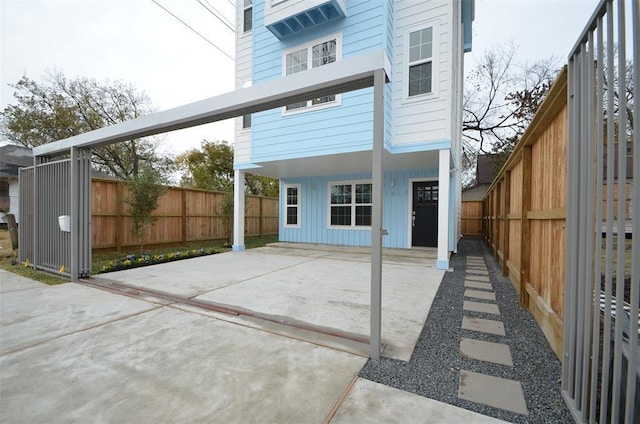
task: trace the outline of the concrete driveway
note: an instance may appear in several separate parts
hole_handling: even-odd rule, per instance
[[[250,422],[273,423],[394,421],[393,417],[414,422],[498,422],[493,419],[451,406],[357,378],[358,372],[367,360],[343,337],[329,335],[252,316],[228,315],[160,297],[112,292],[74,283],[49,287],[0,270],[0,422],[25,423],[73,422],[138,423],[177,422]],[[288,269],[304,264],[303,256],[263,251],[252,253],[214,255],[209,258],[254,258],[259,262],[276,254],[272,263],[287,264]],[[258,276],[247,276],[238,271],[237,279],[223,286],[228,289],[250,287]],[[316,267],[308,269],[323,275],[322,267],[334,264],[330,254],[317,263],[315,255],[307,256]],[[248,289],[227,292],[215,288],[204,292],[212,296],[219,290],[226,299],[235,299]],[[306,290],[297,289],[293,279],[288,295],[282,286],[278,290],[294,299]],[[310,307],[326,306],[333,297],[325,296],[322,303],[309,302]],[[284,272],[266,267],[263,273],[275,281],[274,273]],[[190,265],[188,260],[173,265],[182,264],[184,281]],[[213,280],[222,281],[222,271],[209,272]],[[343,327],[356,326],[357,314]],[[377,405],[377,414],[371,415],[372,405]],[[263,297],[268,306],[274,297]],[[396,286],[390,293],[406,290]],[[323,319],[328,316],[313,312],[316,316]],[[395,273],[392,266],[385,275]]]
[[[289,327],[306,329],[316,342],[319,334],[337,336],[324,341],[330,346],[340,339],[349,340],[349,351],[366,355],[370,328],[370,249],[277,243],[266,247],[242,252],[232,252],[183,261],[104,274],[99,277],[134,287],[206,302],[239,311],[239,315],[220,318],[247,323],[247,316],[251,317],[251,325],[259,325],[266,320],[270,322],[289,323]],[[443,275],[443,271],[435,269],[435,251],[431,249],[415,250],[385,249],[383,259],[382,334],[383,356],[408,361],[412,353]]]

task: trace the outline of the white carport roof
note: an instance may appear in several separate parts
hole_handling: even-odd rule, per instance
[[[67,152],[71,147],[84,148],[92,148],[128,140],[219,121],[247,114],[271,109],[311,98],[346,92],[373,86],[375,70],[384,69],[390,76],[390,66],[385,51],[377,50],[329,64],[320,68],[316,68],[220,95],[164,111],[144,116],[58,141],[52,142],[33,148],[34,156],[55,156]]]
[[[79,217],[89,209],[89,185],[81,176],[78,158],[84,156],[86,161],[86,150],[119,142],[218,121],[283,106],[312,98],[341,93],[374,86],[373,138],[371,160],[372,183],[371,268],[371,321],[370,346],[372,359],[379,359],[381,344],[381,303],[382,237],[386,232],[382,227],[382,181],[384,146],[384,86],[390,74],[390,63],[383,49],[352,57],[315,69],[273,80],[165,111],[148,115],[76,136],[42,145],[34,148],[34,193],[38,193],[37,172],[40,158],[57,156],[71,151],[70,172],[73,185],[71,196],[71,273],[73,280],[79,277],[79,259],[90,257],[90,241],[87,236],[91,232],[79,230],[87,227],[86,217]],[[36,223],[34,226],[34,246],[38,245],[39,236]],[[238,213],[234,213],[234,221],[240,221]],[[34,216],[38,215],[36,202]],[[235,192],[240,191],[236,183]]]

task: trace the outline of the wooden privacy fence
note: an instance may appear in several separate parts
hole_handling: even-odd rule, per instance
[[[565,233],[567,170],[567,72],[564,68],[517,146],[490,187],[483,201],[482,234],[492,248],[496,259],[502,264],[503,274],[509,278],[520,295],[521,305],[529,308],[559,358],[562,354],[562,327],[564,296],[565,262]]]
[[[227,193],[175,187],[169,187],[167,192],[160,198],[159,205],[154,214],[158,219],[145,234],[144,241],[145,245],[159,246],[164,245],[170,246],[191,242],[226,239],[233,232],[232,223],[232,216],[224,216],[224,209]],[[127,194],[126,186],[122,182],[115,180],[93,178],[92,183],[92,247],[94,251],[115,251],[139,245],[137,238],[133,234],[133,221],[128,212],[128,206],[124,201]],[[245,236],[255,236],[278,233],[278,199],[247,195],[245,199]]]
[[[483,201],[461,201],[461,234],[464,236],[482,236],[483,220]]]

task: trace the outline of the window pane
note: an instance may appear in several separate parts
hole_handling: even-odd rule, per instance
[[[356,204],[368,203],[372,203],[372,184],[356,184]]]
[[[433,38],[433,28],[428,28],[410,33],[409,48],[409,58],[410,62],[432,58]]]
[[[340,204],[351,204],[351,195],[352,185],[332,185],[331,188],[331,205]]]
[[[287,205],[297,205],[298,203],[298,191],[297,187],[288,187],[287,190]]]
[[[331,206],[331,225],[340,225],[351,226],[351,206]]]
[[[331,63],[336,61],[336,43],[335,39],[330,41],[326,42],[313,46],[312,51],[312,67],[317,67]]]
[[[250,128],[251,126],[251,114],[247,114],[242,116],[242,127],[243,129]]]
[[[286,59],[286,70],[285,74],[289,75],[301,72],[307,69],[307,49],[303,49],[298,51],[287,54]]]
[[[313,99],[312,102],[313,105],[329,102],[332,102],[336,100],[335,94],[330,96],[326,96],[319,98]]]
[[[297,213],[298,209],[295,205],[294,207],[287,207],[287,215],[286,224],[289,225],[296,225],[298,224],[297,219]]]
[[[431,92],[432,84],[432,66],[431,62],[430,62],[412,66],[409,69],[409,96],[411,96]]]
[[[252,7],[250,7],[244,10],[244,32],[246,32],[252,29]]]
[[[296,103],[289,105],[287,105],[286,108],[287,111],[301,108],[305,108],[307,106],[307,102],[298,102],[300,103]]]
[[[371,226],[371,212],[372,206],[356,206],[356,219],[355,226]]]

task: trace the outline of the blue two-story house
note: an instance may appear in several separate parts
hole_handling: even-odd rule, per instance
[[[463,69],[463,54],[471,48],[472,0],[239,0],[237,5],[236,88],[246,87],[329,64],[376,50],[385,51],[390,68],[385,93],[383,207],[384,247],[409,248],[425,246],[438,247],[438,268],[448,269],[449,253],[455,250],[459,232],[461,191],[460,171]],[[237,119],[234,166],[237,180],[245,171],[281,179],[279,241],[338,245],[367,246],[371,244],[372,188],[373,87],[356,91],[311,99]],[[234,250],[242,250],[244,245],[235,244]]]

